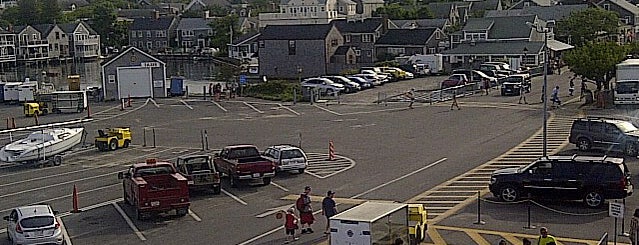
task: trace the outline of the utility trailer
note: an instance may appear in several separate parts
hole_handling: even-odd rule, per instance
[[[336,215],[330,218],[330,245],[389,245],[398,244],[401,239],[403,245],[409,243],[409,204],[386,202],[366,202]]]

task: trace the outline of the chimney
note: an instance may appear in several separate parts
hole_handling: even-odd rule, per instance
[[[204,17],[205,19],[209,19],[210,17],[210,12],[211,11],[208,10],[204,11]]]

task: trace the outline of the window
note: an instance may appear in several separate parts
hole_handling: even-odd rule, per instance
[[[394,54],[394,55],[403,54],[405,53],[405,48],[398,48],[390,47],[388,48],[387,49],[387,53]]]
[[[59,32],[55,32],[55,39],[60,39],[60,33]]]
[[[152,42],[150,41],[148,41],[146,45],[148,46],[145,48],[149,49],[152,49],[153,47]]]
[[[146,31],[146,36],[148,37],[152,37],[151,31]]]
[[[161,47],[161,41],[156,41],[156,47],[159,47],[157,48]]]
[[[429,48],[428,51],[429,54],[435,54],[436,52],[436,48],[432,47],[434,48]]]
[[[357,56],[361,56],[361,50],[357,49],[355,51],[355,55]]]
[[[370,34],[366,34],[362,35],[362,42],[372,42],[372,35]]]
[[[530,2],[524,2],[524,6],[527,7],[531,6],[530,5]]]
[[[339,6],[339,12],[344,12],[344,10],[343,6]]]
[[[130,43],[132,44],[130,45],[135,47],[136,46],[136,42],[134,41],[133,41]]]
[[[442,39],[441,38],[441,33],[437,31],[436,30],[435,35],[436,40]]]
[[[167,47],[168,45],[167,46],[168,42],[166,41],[162,41],[163,47]]]
[[[610,10],[610,4],[603,4],[603,8],[606,10]]]
[[[351,41],[351,35],[345,35],[344,38],[345,36],[345,41],[346,43],[350,43]]]
[[[332,39],[330,42],[332,47],[334,47],[338,45],[338,40],[336,39]]]
[[[142,31],[138,31],[137,35],[140,39],[141,38],[143,37],[143,32]]]
[[[625,16],[624,20],[625,24],[630,24],[630,18],[632,17],[628,16]]]
[[[134,38],[136,38],[136,31],[132,31],[131,33],[131,37]]]
[[[294,40],[290,40],[288,44],[288,54],[291,55],[296,55],[296,44]]]
[[[372,51],[371,50],[367,50],[366,52],[366,56],[368,57],[372,57]]]

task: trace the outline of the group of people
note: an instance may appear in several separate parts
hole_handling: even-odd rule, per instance
[[[556,245],[557,243],[556,238],[548,233],[548,229],[545,227],[541,227],[540,230],[540,234],[537,240],[537,245]],[[522,245],[532,245],[532,241],[528,238],[524,238],[522,241]],[[498,244],[499,245],[508,245],[508,243],[504,240],[500,240]]]
[[[306,186],[303,193],[301,193],[295,204],[295,208],[291,207],[286,211],[284,227],[286,231],[285,245],[300,238],[295,235],[297,229],[301,229],[301,234],[315,233],[311,226],[315,221],[313,206],[312,208],[310,194],[311,190],[311,186]],[[334,200],[333,200],[335,192],[330,189],[322,201],[322,206],[321,213],[326,219],[326,225],[324,234],[330,234],[330,217],[331,217],[337,214],[336,204]],[[299,218],[296,214],[296,208],[299,213]]]
[[[219,101],[223,92],[221,83],[215,83],[217,84],[210,83],[208,89],[208,94],[213,97],[215,101]],[[235,83],[226,83],[225,90],[228,91],[228,98],[234,98],[237,93],[237,84]]]

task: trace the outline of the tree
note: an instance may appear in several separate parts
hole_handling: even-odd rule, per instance
[[[61,15],[61,10],[58,4],[58,0],[42,0],[40,5],[40,23],[50,23],[50,24],[54,23],[59,20],[59,19]]]
[[[382,16],[385,15],[390,19],[411,19],[408,17],[410,17],[408,12],[403,6],[398,3],[392,3],[379,8],[375,11],[374,15],[378,16]]]
[[[585,10],[572,13],[569,17],[557,23],[557,39],[573,44],[576,46],[583,46],[585,43],[597,40],[600,37],[608,35],[616,35],[619,18],[616,12],[609,11],[598,8],[588,8]]]
[[[568,52],[564,57],[565,62],[569,65],[570,69],[577,75],[583,76],[591,80],[597,81],[597,90],[601,90],[602,87],[608,90],[609,86],[610,74],[614,74],[616,64],[620,63],[625,58],[627,48],[612,42],[595,42],[593,43],[587,43],[583,46]]]
[[[22,1],[18,1],[18,7],[19,15],[17,19],[16,18],[14,23],[15,25],[38,24],[39,22],[39,18],[37,1],[35,0],[20,0]]]
[[[93,8],[92,15],[92,27],[101,37],[102,42],[110,46],[114,45],[114,40],[109,39],[114,35],[114,25],[116,21],[117,17],[116,9],[114,5],[109,1],[100,1],[95,4]]]
[[[232,14],[227,16],[214,19],[214,21],[209,24],[213,30],[213,34],[210,41],[211,47],[219,49],[218,56],[224,56],[228,55],[228,51],[226,45],[231,42],[231,31],[237,29],[234,25],[238,19],[237,15]],[[237,35],[242,34],[233,31],[233,35]]]

